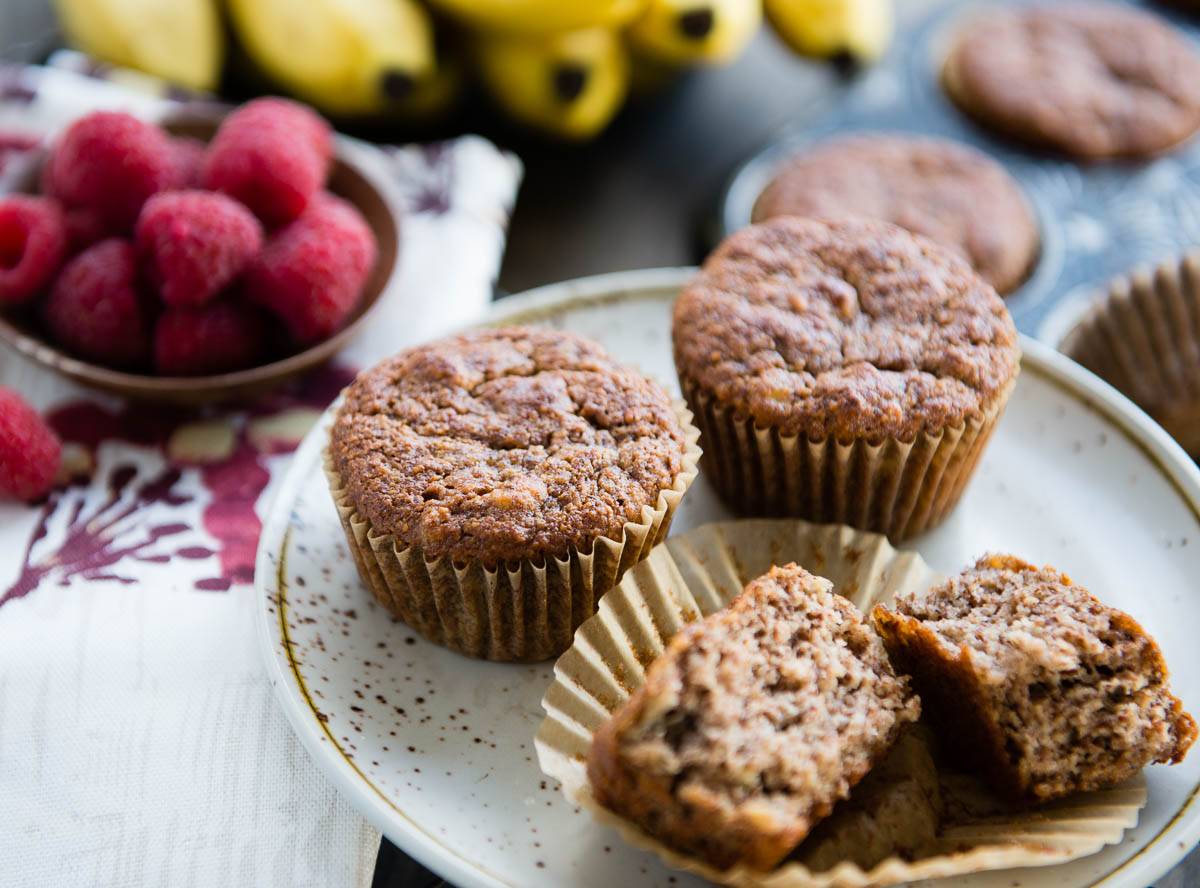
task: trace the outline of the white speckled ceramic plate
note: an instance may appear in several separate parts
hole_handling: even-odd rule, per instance
[[[539,701],[552,679],[552,666],[492,664],[465,659],[419,639],[375,604],[356,574],[319,467],[327,422],[319,423],[300,448],[265,520],[257,566],[261,640],[279,699],[305,747],[348,799],[400,847],[460,888],[610,888],[703,884],[632,848],[566,801],[538,768],[532,740],[543,716]],[[1200,711],[1200,662],[1194,637],[1200,624],[1200,472],[1175,443],[1119,394],[1047,347],[1027,339],[1019,384],[974,480],[952,517],[935,531],[907,543],[939,571],[958,571],[986,550],[1008,551],[1062,568],[1107,602],[1130,612],[1159,640],[1173,671],[1173,686],[1191,712]],[[618,358],[636,364],[675,390],[669,335],[669,305],[689,270],[666,269],[615,274],[556,285],[502,302],[489,319],[566,327],[603,342]],[[1149,805],[1123,843],[1064,866],[980,874],[952,879],[955,888],[1145,888],[1200,840],[1200,754],[1179,766],[1149,769]],[[700,475],[678,510],[675,531],[730,517]]]

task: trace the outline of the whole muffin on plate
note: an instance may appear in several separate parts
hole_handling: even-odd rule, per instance
[[[780,216],[731,235],[712,254],[678,297],[673,312],[674,358],[681,385],[705,441],[704,470],[727,503],[746,514],[790,515],[816,521],[845,523],[900,539],[931,528],[954,506],[969,479],[1015,383],[1020,357],[1017,333],[1001,297],[954,251],[888,223],[872,220],[828,222]]]
[[[666,535],[675,508],[696,473],[696,434],[686,410],[650,379],[613,361],[597,343],[558,330],[508,327],[457,335],[407,350],[363,373],[348,387],[331,429],[325,464],[331,490],[361,575],[390,612],[436,643],[481,659],[533,661],[552,657],[568,647],[576,627],[595,611],[599,597]]]
[[[1090,0],[997,8],[978,15],[963,27],[945,61],[941,77],[946,92],[963,112],[991,130],[1024,143],[1085,159],[1146,156],[1171,148],[1200,129],[1200,56],[1185,36],[1159,16],[1127,5]]]
[[[885,220],[958,250],[1001,295],[1011,292],[1025,280],[1038,255],[1039,234],[1034,215],[1018,184],[1000,164],[977,149],[950,140],[893,133],[863,133],[827,139],[794,156],[783,165],[758,198],[752,214],[755,222],[785,214],[827,219],[861,216]]]

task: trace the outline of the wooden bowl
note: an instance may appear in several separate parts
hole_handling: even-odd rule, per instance
[[[335,135],[334,160],[326,188],[356,206],[374,232],[378,247],[377,259],[358,304],[344,326],[327,339],[281,359],[247,369],[207,376],[159,376],[119,371],[76,358],[43,339],[35,325],[19,318],[0,314],[0,341],[25,357],[76,382],[140,400],[186,404],[225,401],[259,394],[330,359],[363,328],[373,310],[386,298],[393,298],[400,238],[400,203],[394,187],[365,154],[371,149]],[[161,123],[169,133],[208,141],[216,131],[218,118],[175,117]],[[30,170],[22,190],[36,191],[41,166]]]

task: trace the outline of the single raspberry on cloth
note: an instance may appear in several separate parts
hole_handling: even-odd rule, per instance
[[[135,240],[139,256],[164,303],[169,306],[194,307],[210,301],[242,272],[262,248],[263,236],[260,223],[245,206],[222,194],[199,191],[163,192],[150,198],[143,207],[135,229]]]
[[[268,226],[284,224],[298,217],[324,185],[332,156],[332,130],[323,119],[305,106],[281,98],[265,98],[249,102],[231,113],[223,122],[208,149],[203,170],[203,187],[225,193],[245,204]]]
[[[191,376],[224,373],[249,367],[262,362],[265,341],[263,320],[258,308],[227,300],[215,302],[196,308],[169,308],[157,321],[154,340],[154,368],[160,374],[174,376]]]
[[[61,447],[59,439],[33,408],[16,392],[0,385],[0,493],[29,502],[37,501],[45,497],[52,487],[60,463]]]
[[[67,249],[67,234],[63,212],[57,202],[47,198],[27,195],[13,195],[0,200],[0,305],[20,304],[30,300],[49,284],[63,262]]]
[[[44,186],[50,195],[58,198],[69,207],[84,207],[97,213],[109,227],[109,233],[125,233],[131,230],[144,201],[153,194],[177,186],[180,167],[172,141],[163,130],[124,112],[97,111],[80,118],[70,126],[53,147],[43,177]]]
[[[43,309],[46,324],[57,341],[75,354],[115,367],[138,367],[148,361],[151,323],[150,314],[138,284],[134,247],[129,241],[112,238],[100,242],[78,254],[65,265],[55,281]]]
[[[359,301],[364,285],[376,259],[377,247],[373,233],[359,212],[350,204],[329,194],[321,194],[315,198],[310,208],[294,222],[275,234],[246,273],[243,288],[247,297],[267,307],[282,319],[298,344],[308,344],[327,337],[340,328]]]

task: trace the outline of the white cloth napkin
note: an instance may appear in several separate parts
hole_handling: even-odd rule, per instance
[[[256,631],[252,568],[260,518],[291,447],[354,370],[442,329],[468,321],[488,306],[503,247],[505,228],[521,173],[519,161],[476,136],[434,145],[379,150],[373,160],[393,175],[410,207],[402,230],[401,286],[370,328],[331,365],[247,406],[186,411],[128,403],[78,387],[0,349],[0,381],[27,396],[60,429],[71,463],[86,468],[89,477],[53,494],[43,507],[0,502],[0,860],[0,882],[7,886],[369,886],[380,834],[344,802],[295,740],[268,683]],[[48,134],[91,108],[117,106],[154,119],[173,107],[165,100],[60,69],[0,67],[0,133]],[[0,184],[20,171],[22,157],[0,137]]]

